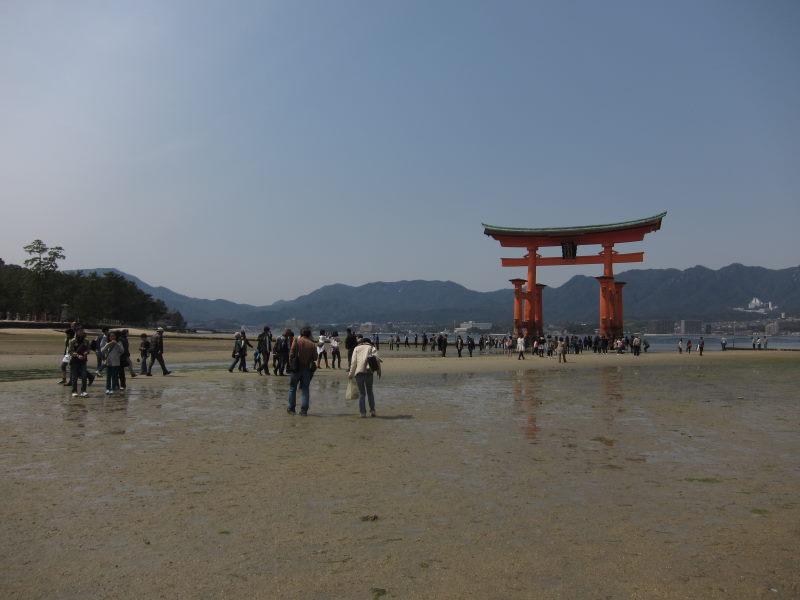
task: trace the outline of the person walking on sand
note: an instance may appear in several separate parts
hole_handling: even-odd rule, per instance
[[[338,331],[333,331],[333,332],[329,339],[330,344],[331,348],[331,367],[337,369],[341,369],[341,362],[340,343],[338,335]]]
[[[308,412],[310,403],[310,392],[309,388],[312,375],[312,364],[316,367],[317,347],[311,337],[311,330],[308,326],[300,330],[300,336],[294,339],[289,352],[290,385],[289,387],[287,413],[294,415],[296,407],[296,397],[298,384],[302,389],[302,398],[300,412],[300,416],[306,416]]]
[[[151,343],[150,355],[150,359],[147,371],[147,376],[152,376],[152,368],[155,362],[158,361],[164,376],[168,375],[172,372],[167,369],[163,357],[164,348],[163,337],[164,331],[162,327],[158,327]]]
[[[357,340],[351,329],[347,327],[346,331],[345,342],[345,347],[347,354],[348,366],[348,370],[352,363],[352,355],[357,344]]]
[[[459,359],[461,356],[462,358],[462,352],[464,345],[463,339],[459,334],[456,339],[455,344]]]
[[[147,360],[149,353],[151,343],[150,342],[147,334],[143,332],[140,336],[140,342],[139,346],[140,356],[140,375],[147,375]]]
[[[97,361],[96,371],[96,375],[101,375],[103,370],[105,369],[101,348],[107,341],[107,337],[109,330],[109,326],[103,326],[101,329],[101,333],[97,335],[94,341],[94,349]]]
[[[117,332],[111,331],[108,334],[106,343],[102,346],[101,350],[103,354],[106,366],[106,389],[105,393],[109,396],[120,389],[119,375],[120,367],[124,350],[123,345],[117,341]]]
[[[562,362],[567,363],[566,354],[566,349],[564,340],[561,336],[557,341],[556,353],[558,357],[558,362],[560,363]]]
[[[241,332],[236,332],[234,346],[232,352],[232,358],[234,359],[228,370],[231,374],[238,364],[239,368],[239,371],[242,371],[241,363],[245,362],[245,354],[243,351],[244,344],[242,338]]]
[[[117,332],[117,339],[123,348],[123,355],[120,370],[120,389],[125,391],[126,385],[125,368],[128,367],[131,377],[135,379],[136,375],[130,357],[130,349],[128,337],[129,329],[123,329]]]
[[[679,355],[680,354],[682,354],[683,350],[683,342],[682,338],[680,338],[677,343],[677,347]]]
[[[262,333],[257,337],[257,346],[256,351],[260,353],[260,363],[256,369],[256,370],[260,376],[263,370],[267,376],[269,374],[269,356],[272,350],[272,338],[270,329],[268,326],[264,326]]]
[[[516,344],[516,349],[518,353],[518,360],[522,359],[523,361],[525,358],[524,354],[525,352],[525,338],[521,332],[518,336]]]
[[[317,344],[317,349],[318,353],[317,360],[317,367],[321,368],[321,362],[324,358],[326,368],[331,368],[328,362],[328,358],[330,347],[330,343],[328,338],[324,329],[319,332],[320,333]]]
[[[81,387],[80,396],[84,397],[88,396],[86,389],[89,376],[88,371],[88,356],[90,351],[89,344],[86,338],[85,332],[82,327],[78,326],[75,331],[75,337],[69,342],[68,352],[70,356],[70,377],[73,397],[78,397],[77,385],[79,377],[81,381]],[[95,377],[91,376],[92,382]]]
[[[698,350],[699,356],[703,355],[704,344],[704,340],[703,336],[700,336],[697,346]]]
[[[273,363],[273,374],[275,375],[284,376],[288,362],[292,333],[290,329],[286,329],[281,336],[278,337],[275,344],[274,353],[277,360],[277,364]]]
[[[354,351],[353,358],[348,375],[349,380],[355,378],[359,393],[359,411],[362,418],[366,418],[366,403],[368,402],[371,417],[376,417],[373,384],[374,373],[381,377],[381,360],[376,349],[367,338],[363,338]]]
[[[64,331],[65,335],[65,342],[61,365],[61,378],[58,383],[61,385],[71,385],[71,381],[68,381],[67,376],[67,369],[71,361],[69,354],[69,347],[71,342],[75,336],[75,329],[78,323],[71,323],[69,328]]]

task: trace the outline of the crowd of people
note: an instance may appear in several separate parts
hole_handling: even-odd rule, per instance
[[[74,322],[65,331],[64,355],[61,364],[61,378],[59,384],[71,387],[72,396],[88,397],[87,387],[93,384],[96,379],[105,375],[106,386],[105,393],[110,395],[127,388],[126,368],[133,379],[137,376],[131,356],[131,342],[128,338],[129,329],[112,330],[104,326],[96,337],[90,340],[81,324]],[[164,346],[163,335],[163,328],[158,327],[152,337],[144,333],[140,335],[139,348],[140,375],[151,376],[154,363],[158,362],[164,376],[170,374],[163,359]],[[89,356],[95,354],[96,364],[93,373],[89,368]],[[80,381],[80,392],[77,390]]]
[[[381,376],[381,360],[378,354],[379,341],[377,337],[370,339],[347,328],[345,338],[341,340],[338,331],[320,330],[316,340],[312,338],[311,328],[303,327],[297,337],[289,327],[276,337],[272,335],[270,327],[265,326],[257,338],[255,346],[249,341],[245,327],[235,333],[232,354],[233,362],[227,370],[232,373],[236,369],[240,372],[249,372],[247,365],[248,347],[253,349],[253,369],[260,375],[270,375],[270,369],[274,376],[289,376],[289,387],[286,413],[297,414],[297,393],[299,388],[301,395],[299,415],[307,416],[310,403],[310,383],[317,369],[324,368],[342,370],[341,345],[346,350],[348,378],[353,379],[357,388],[360,413],[365,418],[368,403],[370,416],[376,416],[373,386],[375,374]]]
[[[375,416],[374,375],[381,376],[381,360],[378,354],[381,342],[379,333],[371,337],[354,333],[349,327],[342,340],[338,331],[319,330],[319,335],[314,339],[310,328],[304,326],[297,337],[289,327],[275,337],[267,325],[253,342],[249,340],[245,327],[235,333],[229,371],[248,372],[248,354],[252,350],[252,369],[259,375],[290,376],[286,412],[297,414],[297,391],[301,393],[299,415],[308,415],[310,400],[310,383],[317,369],[342,370],[341,347],[345,349],[348,376],[357,388],[360,416]],[[59,384],[71,386],[73,396],[87,396],[87,387],[99,376],[106,375],[106,395],[126,390],[126,369],[132,378],[140,375],[151,376],[154,363],[159,363],[163,375],[169,375],[163,356],[164,351],[163,328],[158,327],[152,336],[142,333],[139,337],[139,373],[134,368],[128,329],[111,330],[106,326],[94,339],[89,340],[83,327],[76,322],[67,329]],[[453,343],[458,357],[462,357],[465,349],[471,358],[476,350],[480,353],[494,351],[517,356],[518,361],[525,359],[526,355],[557,358],[559,363],[567,362],[567,356],[588,352],[599,354],[631,352],[635,356],[648,351],[649,341],[637,335],[614,338],[603,336],[511,336],[479,336],[477,341],[470,335],[457,335]],[[409,337],[390,334],[383,339],[391,350],[419,349],[446,356],[450,342],[447,335],[422,333]],[[93,373],[88,366],[90,353],[95,353],[96,365]],[[696,347],[701,356],[705,345],[701,336]],[[695,346],[688,339],[684,347],[689,354]],[[684,344],[680,338],[677,351],[683,352]]]

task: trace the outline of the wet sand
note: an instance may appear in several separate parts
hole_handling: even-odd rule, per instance
[[[0,596],[7,598],[645,598],[795,598],[800,596],[800,504],[798,380],[800,353],[710,352],[703,357],[662,354],[638,357],[582,355],[562,366],[552,359],[515,360],[504,356],[399,358],[384,350],[386,376],[376,384],[378,419],[358,419],[355,403],[344,401],[345,372],[323,369],[313,380],[311,414],[305,418],[284,413],[288,378],[234,373],[201,364],[229,361],[230,341],[183,342],[167,338],[167,365],[186,363],[173,375],[134,379],[124,394],[107,398],[96,385],[87,399],[73,398],[51,378],[0,383]],[[19,367],[4,338],[0,335],[0,368]],[[48,362],[53,354],[43,338],[44,355],[30,351],[25,367]]]

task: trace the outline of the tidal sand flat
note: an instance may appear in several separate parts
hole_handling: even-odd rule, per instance
[[[165,377],[137,378],[123,395],[107,397],[93,386],[90,398],[72,398],[51,379],[0,383],[0,596],[7,598],[654,598],[796,598],[800,593],[800,554],[798,358],[793,354],[720,353],[703,362],[672,357],[579,357],[561,368],[546,359],[518,361],[500,357],[485,359],[386,359],[386,376],[376,384],[378,418],[358,419],[355,403],[344,401],[345,375],[322,369],[312,384],[311,415],[305,418],[284,413],[288,379],[197,369]]]

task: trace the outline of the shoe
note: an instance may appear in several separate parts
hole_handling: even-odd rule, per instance
[[[362,413],[360,416],[360,418],[366,418],[366,413]]]
[[[112,390],[108,389],[106,389],[105,392],[106,395],[111,395],[113,393]]]
[[[299,416],[307,416],[307,410],[302,410],[302,408],[299,414],[301,415]]]
[[[147,376],[152,376],[152,373],[148,373],[150,372],[146,373]]]
[[[120,387],[119,389],[120,391],[124,391],[127,389],[124,387]]]
[[[370,412],[370,416],[372,417],[376,417],[376,413],[375,410],[371,410]]]
[[[72,397],[77,397],[78,395],[78,393],[76,392],[72,392]]]
[[[134,378],[137,376],[135,373],[131,373],[131,377]]]
[[[173,372],[169,371],[167,371],[163,374],[166,376],[167,375],[169,375]]]
[[[292,408],[287,408],[286,410],[288,414],[293,415],[297,414],[296,413],[295,410],[291,409]]]
[[[56,383],[59,385],[63,385],[66,384],[66,380],[60,380]]]
[[[231,373],[234,371],[232,369],[228,369],[228,372]]]
[[[80,395],[80,397],[88,397],[88,393],[86,392],[81,392]]]

